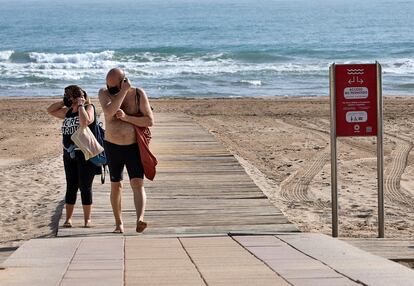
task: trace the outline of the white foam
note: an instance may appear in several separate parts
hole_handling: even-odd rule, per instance
[[[242,80],[239,82],[246,84],[256,86],[260,86],[262,85],[262,81],[258,80]]]
[[[238,80],[242,74],[246,80],[239,82],[252,86],[263,86],[263,81],[251,79],[266,76],[327,76],[331,62],[327,60],[297,60],[293,62],[267,63],[247,63],[230,58],[226,53],[218,53],[196,54],[192,53],[175,55],[150,52],[142,52],[133,54],[124,55],[109,51],[66,54],[60,53],[46,53],[32,52],[28,53],[32,62],[25,63],[9,61],[14,51],[0,51],[0,72],[4,80],[11,81],[28,77],[31,81],[35,78],[40,81],[49,79],[54,80],[67,80],[96,79],[103,80],[106,72],[112,67],[117,66],[124,68],[129,75],[150,79],[175,79],[201,76],[205,77],[214,76],[235,76]],[[414,72],[414,59],[403,58],[401,59],[387,59],[381,62],[384,72],[396,76],[405,75],[412,76]]]
[[[414,74],[414,59],[410,59],[406,58],[404,59],[400,59],[384,61],[382,64],[383,69],[385,73],[395,74],[399,75]]]
[[[11,56],[14,52],[13,50],[8,50],[4,51],[0,51],[0,61],[5,61],[9,60]]]
[[[101,61],[112,60],[114,53],[114,51],[104,51],[97,53],[89,52],[85,53],[67,54],[47,53],[43,53],[33,52],[29,53],[29,57],[37,63],[61,63],[80,64],[87,63],[89,64],[94,62]]]

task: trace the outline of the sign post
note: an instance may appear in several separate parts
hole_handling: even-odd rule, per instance
[[[331,120],[331,155],[332,221],[332,237],[338,237],[338,210],[337,175],[337,137],[362,136],[377,136],[377,169],[378,199],[378,227],[379,237],[384,237],[384,212],[383,189],[383,139],[382,106],[382,95],[381,66],[377,63],[373,64],[332,64],[330,67],[330,98]]]

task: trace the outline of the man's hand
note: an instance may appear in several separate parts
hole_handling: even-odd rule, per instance
[[[127,92],[130,88],[131,87],[131,83],[129,79],[125,77],[121,84],[121,91]]]
[[[123,121],[126,119],[126,115],[124,111],[121,109],[120,109],[116,112],[115,116],[118,120],[119,119]]]

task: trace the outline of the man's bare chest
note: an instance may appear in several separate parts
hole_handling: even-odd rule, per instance
[[[128,95],[124,100],[122,103],[120,108],[127,114],[129,115],[136,114],[138,111],[138,103],[135,94],[128,94]]]

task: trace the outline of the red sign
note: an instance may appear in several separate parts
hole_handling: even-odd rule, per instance
[[[335,65],[335,77],[334,75],[336,98],[336,136],[377,136],[377,64],[345,64],[343,65]]]

